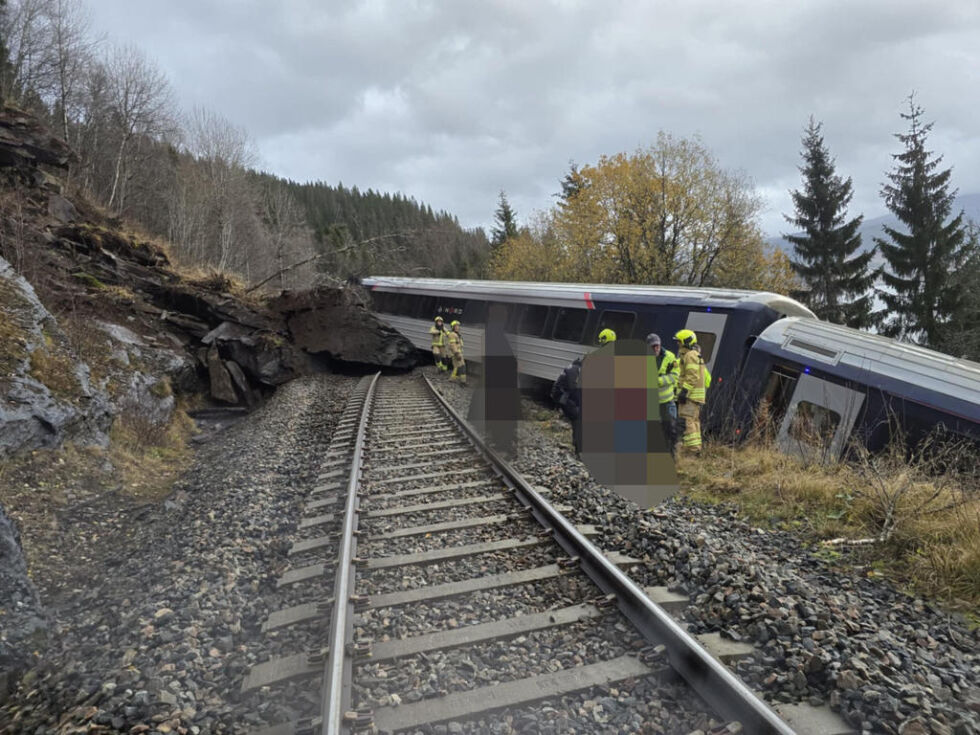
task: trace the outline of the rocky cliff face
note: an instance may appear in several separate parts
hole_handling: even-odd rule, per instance
[[[281,296],[269,302],[249,294],[230,278],[216,272],[190,277],[173,266],[165,247],[125,231],[118,221],[105,217],[84,201],[67,199],[54,172],[66,168],[72,153],[26,114],[6,107],[0,113],[0,283],[0,458],[8,451],[55,446],[66,440],[104,445],[112,418],[128,408],[165,421],[174,404],[173,393],[203,392],[219,403],[252,406],[277,385],[323,368],[323,358],[362,365],[404,368],[415,364],[412,346],[374,318],[359,295],[349,289],[324,289]]]
[[[17,527],[10,515],[29,524],[22,527],[25,538],[65,534],[57,515],[72,516],[71,504],[102,481],[70,474],[57,492],[29,470],[20,474],[16,491],[7,470],[25,457],[44,464],[47,449],[94,451],[111,493],[121,492],[117,467],[91,447],[118,448],[117,436],[161,449],[153,438],[189,422],[178,411],[178,401],[209,399],[218,404],[253,407],[278,386],[338,361],[386,367],[409,367],[413,362],[413,347],[377,321],[356,294],[343,290],[321,290],[269,300],[249,293],[231,278],[216,272],[190,273],[175,266],[165,246],[131,232],[84,200],[64,192],[60,179],[72,153],[26,114],[5,107],[0,110],[0,464],[0,619],[0,701],[43,640],[46,626],[38,596],[28,576]],[[144,463],[130,458],[137,475],[153,474]],[[34,566],[36,548],[27,544],[28,557]]]

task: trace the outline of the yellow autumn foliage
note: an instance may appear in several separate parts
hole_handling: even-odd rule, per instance
[[[534,225],[499,246],[492,265],[493,276],[502,279],[731,287],[789,292],[795,280],[784,253],[768,250],[757,220],[763,205],[744,176],[724,170],[700,140],[679,139],[661,131],[652,147],[601,157],[597,163],[571,172],[566,180],[566,195],[552,211],[539,215]]]

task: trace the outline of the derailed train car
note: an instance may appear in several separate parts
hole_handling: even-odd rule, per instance
[[[739,379],[737,408],[741,431],[750,431],[761,418],[773,430],[782,449],[794,453],[824,452],[833,458],[839,457],[854,439],[876,452],[890,441],[895,430],[900,429],[908,443],[915,444],[941,426],[947,436],[980,442],[980,364],[835,324],[809,319],[786,318],[769,325],[752,344]]]
[[[657,332],[672,350],[671,336],[683,327],[695,331],[713,380],[703,424],[709,433],[746,437],[763,420],[787,451],[818,448],[827,457],[839,457],[854,438],[876,451],[887,443],[897,425],[913,443],[940,425],[951,435],[980,441],[980,365],[907,344],[821,321],[802,303],[773,293],[724,289],[372,277],[362,281],[371,291],[375,312],[423,351],[430,348],[429,328],[435,315],[461,320],[466,360],[476,363],[482,361],[485,319],[489,303],[504,304],[507,314],[505,329],[518,362],[518,370],[526,380],[552,382],[573,359],[595,350],[598,331],[611,327],[621,339],[643,339],[649,332]]]
[[[670,337],[684,327],[696,333],[713,380],[711,399],[705,419],[705,428],[718,430],[730,417],[734,382],[751,340],[769,325],[787,316],[815,319],[811,311],[797,301],[773,293],[724,289],[644,286],[604,285],[371,277],[362,282],[371,290],[374,308],[378,315],[422,350],[430,349],[429,327],[438,313],[447,321],[460,320],[466,360],[479,364],[483,353],[483,336],[488,303],[503,303],[507,312],[506,331],[518,362],[518,370],[526,381],[541,380],[550,385],[571,361],[596,349],[598,332],[611,327],[620,339],[644,339],[651,331],[660,335],[669,349],[675,349]]]

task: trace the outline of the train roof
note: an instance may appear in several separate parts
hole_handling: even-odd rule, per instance
[[[944,354],[925,348],[828,322],[790,317],[774,322],[759,335],[753,347],[797,356],[801,362],[815,366],[849,366],[855,369],[863,369],[876,376],[902,382],[915,387],[916,391],[927,390],[980,406],[980,363]],[[888,385],[880,384],[875,387],[893,391]]]
[[[816,317],[806,306],[791,298],[774,293],[748,290],[644,285],[589,284],[413,278],[392,277],[371,277],[363,279],[364,285],[376,290],[464,298],[579,308],[594,308],[591,302],[596,300],[629,303],[672,303],[719,307],[753,305],[766,306],[786,315],[812,318]]]

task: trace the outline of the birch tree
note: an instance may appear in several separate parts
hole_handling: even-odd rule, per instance
[[[136,146],[141,138],[156,139],[173,129],[171,112],[174,105],[168,80],[161,70],[136,46],[127,45],[114,47],[110,52],[104,62],[107,84],[107,100],[116,128],[118,139],[111,187],[107,203],[109,210],[121,211],[124,203],[124,191],[122,187],[127,162],[126,157],[132,147]]]

